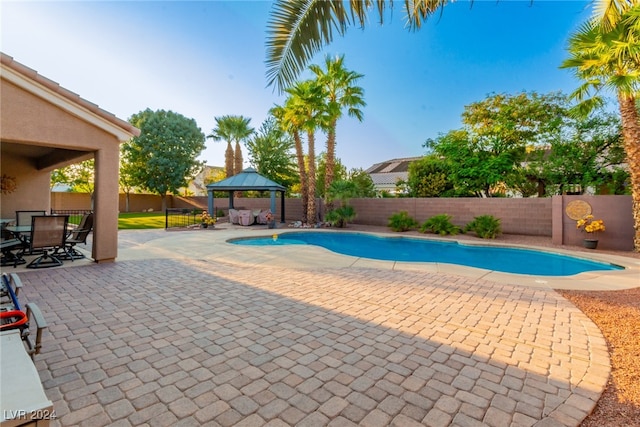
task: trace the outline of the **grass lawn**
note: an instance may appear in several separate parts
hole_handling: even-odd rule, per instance
[[[146,213],[120,213],[118,220],[118,229],[154,229],[165,228],[165,216],[164,212],[152,212]]]

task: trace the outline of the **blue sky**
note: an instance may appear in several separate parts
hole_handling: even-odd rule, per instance
[[[0,8],[1,24],[0,49],[20,62],[124,120],[145,108],[172,110],[196,121],[205,134],[209,134],[215,125],[215,117],[228,114],[249,116],[257,130],[271,107],[285,99],[265,84],[265,41],[270,2],[264,1],[83,1],[2,1]],[[311,62],[322,64],[326,55],[344,55],[347,68],[365,75],[359,84],[365,89],[364,122],[346,118],[339,123],[337,154],[347,168],[362,168],[392,158],[424,155],[423,141],[461,126],[460,117],[465,105],[482,100],[493,93],[574,91],[578,84],[569,71],[557,68],[565,58],[568,38],[592,13],[591,1],[475,1],[471,7],[467,0],[444,7],[443,14],[432,17],[419,32],[405,30],[400,1],[381,27],[375,14],[364,31],[352,26],[345,37],[338,37]],[[209,140],[201,158],[210,165],[223,166],[225,144]],[[322,135],[316,145],[318,152],[325,142]]]

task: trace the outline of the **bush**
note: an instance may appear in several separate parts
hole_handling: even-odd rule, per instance
[[[451,223],[452,216],[445,214],[440,214],[430,218],[422,224],[420,231],[423,233],[430,232],[444,236],[445,235],[455,235],[460,232],[460,228]]]
[[[348,221],[353,220],[356,216],[355,210],[352,206],[348,205],[344,205],[328,212],[325,216],[325,221],[329,223],[333,226],[340,228],[346,227]]]
[[[491,215],[484,215],[475,217],[473,221],[469,223],[465,226],[465,231],[474,231],[479,237],[484,238],[495,238],[501,231],[500,219],[496,218]]]
[[[388,226],[394,231],[398,232],[402,232],[410,230],[417,227],[419,225],[417,221],[410,216],[407,211],[402,211],[392,215],[389,219]]]

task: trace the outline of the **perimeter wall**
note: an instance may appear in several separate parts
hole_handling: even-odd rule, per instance
[[[594,238],[576,229],[575,222],[567,213],[567,207],[571,201],[579,200],[588,204],[595,218],[605,220],[606,231],[596,236],[599,241],[598,249],[633,250],[633,221],[631,196],[589,195],[574,195],[548,198],[405,198],[351,199],[350,203],[358,214],[353,223],[369,225],[386,226],[390,216],[397,212],[404,211],[421,223],[432,216],[440,214],[450,214],[454,224],[462,227],[479,215],[492,215],[501,219],[503,233],[551,237],[554,244],[580,246],[584,237]],[[89,194],[53,192],[51,196],[52,210],[92,209]],[[161,211],[161,201],[159,196],[144,194],[130,194],[129,212]],[[169,208],[189,208],[194,207],[207,209],[207,197],[189,197],[167,196],[167,203]],[[235,209],[264,209],[270,206],[270,198],[241,198],[234,198]],[[299,221],[302,214],[301,199],[285,199],[285,222]],[[229,202],[227,198],[216,198],[213,203],[216,210],[221,209],[227,214]],[[125,194],[120,194],[120,212],[126,212]],[[276,201],[276,220],[281,220],[280,203],[279,197]],[[324,209],[319,198],[318,203],[320,213]]]

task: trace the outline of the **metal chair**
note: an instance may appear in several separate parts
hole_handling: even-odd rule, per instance
[[[77,228],[74,229],[67,235],[64,248],[62,248],[62,253],[58,254],[61,249],[57,249],[54,255],[63,260],[72,260],[85,258],[85,255],[81,252],[75,249],[75,246],[80,243],[85,245],[87,238],[93,227],[93,213],[88,214],[84,214]]]
[[[31,236],[29,241],[30,247],[30,252],[37,250],[42,250],[43,254],[32,261],[27,265],[27,268],[43,268],[59,266],[64,263],[53,253],[59,250],[66,252],[65,243],[67,233],[68,215],[63,216],[32,216]]]
[[[42,216],[46,215],[46,211],[42,210],[20,210],[16,212],[16,226],[29,226],[32,224],[31,219],[34,216]]]

